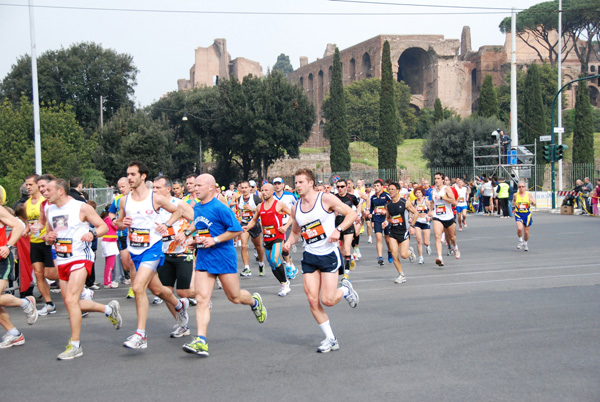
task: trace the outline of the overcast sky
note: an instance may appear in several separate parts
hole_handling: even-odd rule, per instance
[[[132,54],[135,66],[140,70],[135,91],[136,103],[143,106],[150,104],[164,94],[177,89],[177,78],[189,78],[189,70],[194,62],[194,48],[210,46],[215,38],[226,38],[229,52],[232,58],[243,57],[260,62],[264,72],[275,63],[280,52],[289,55],[293,67],[298,69],[300,56],[307,56],[310,62],[322,57],[327,43],[335,43],[341,50],[380,34],[410,35],[417,34],[439,34],[448,39],[459,39],[464,25],[471,26],[472,46],[474,50],[484,45],[503,45],[505,40],[498,28],[500,21],[511,13],[508,9],[491,9],[495,7],[524,9],[541,1],[521,0],[498,1],[484,0],[411,0],[407,3],[393,0],[384,0],[376,3],[318,0],[232,0],[210,1],[175,0],[169,1],[143,0],[34,0],[35,32],[38,56],[45,51],[69,46],[82,41],[93,41],[118,52]],[[26,0],[0,0],[0,78],[4,78],[19,56],[31,52],[29,13]],[[441,5],[445,7],[415,7],[408,4]],[[478,9],[452,8],[452,6],[482,7],[488,10]],[[320,15],[320,13],[336,13],[339,15]]]

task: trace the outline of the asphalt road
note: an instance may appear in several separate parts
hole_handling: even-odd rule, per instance
[[[141,352],[124,349],[121,344],[136,328],[135,302],[125,299],[126,288],[96,291],[96,300],[104,304],[114,298],[121,302],[125,325],[117,332],[103,315],[93,314],[84,320],[82,342],[84,356],[71,361],[56,361],[69,337],[68,321],[62,301],[58,301],[58,314],[41,318],[30,328],[18,308],[9,311],[16,326],[24,332],[27,344],[0,351],[2,366],[0,400],[70,401],[157,400],[255,401],[600,401],[600,219],[539,213],[535,215],[529,253],[515,249],[517,241],[514,221],[470,215],[467,229],[458,236],[462,259],[445,258],[446,266],[439,269],[427,255],[425,265],[404,263],[407,282],[398,286],[393,265],[377,266],[374,245],[361,238],[362,259],[351,277],[360,297],[360,305],[352,310],[345,301],[327,310],[341,350],[322,355],[314,352],[324,337],[310,313],[299,276],[293,283],[292,292],[285,298],[277,297],[278,285],[269,271],[265,277],[258,277],[256,263],[252,264],[254,276],[240,279],[243,288],[261,293],[269,314],[265,324],[258,324],[248,307],[230,304],[221,290],[215,290],[209,335],[210,357],[200,358],[184,353],[181,348],[185,340],[168,338],[174,322],[164,305],[150,306],[148,325],[148,350]],[[301,247],[293,257],[299,264]],[[101,266],[95,274],[102,278]]]

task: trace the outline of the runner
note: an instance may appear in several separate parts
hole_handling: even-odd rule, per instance
[[[297,201],[297,197],[293,193],[284,190],[285,186],[283,179],[279,177],[273,180],[274,192],[273,196],[279,201],[283,202],[291,212]],[[286,264],[285,269],[287,278],[292,279],[296,277],[298,270],[293,263],[291,255],[287,252],[283,250],[282,255]],[[288,228],[285,234],[285,240],[288,239],[291,232],[291,224],[286,226]],[[289,214],[285,214],[283,218],[283,225],[285,225],[289,222],[290,218]],[[296,251],[296,245],[292,245],[292,252]]]
[[[456,182],[456,191],[458,195],[456,208],[457,218],[459,229],[457,230],[461,231],[467,227],[466,219],[469,199],[469,195],[468,188],[464,186],[464,182],[462,179],[458,178]]]
[[[424,264],[423,251],[423,246],[424,244],[428,255],[431,254],[431,250],[429,242],[430,236],[430,221],[431,219],[428,213],[429,211],[429,202],[424,195],[425,190],[420,186],[413,190],[416,198],[414,202],[415,208],[416,206],[418,216],[417,221],[414,225],[417,242],[417,249],[419,257],[418,264]]]
[[[518,184],[518,192],[514,194],[513,201],[516,225],[517,225],[517,234],[519,238],[519,242],[516,249],[522,249],[525,251],[529,251],[528,244],[529,234],[530,230],[529,229],[532,224],[531,206],[536,206],[536,202],[532,194],[527,191],[526,185],[522,180]]]
[[[376,236],[376,246],[378,257],[378,265],[383,266],[384,264],[382,255],[383,251],[383,241],[384,235],[388,251],[388,262],[392,264],[393,260],[389,245],[389,227],[385,228],[382,227],[382,223],[385,221],[387,212],[385,207],[391,200],[390,196],[383,188],[383,181],[379,179],[375,181],[374,186],[375,193],[370,200],[370,211],[369,216],[373,221],[374,229]]]
[[[11,294],[3,294],[8,285],[8,280],[14,268],[14,260],[12,256],[12,250],[20,237],[25,231],[25,226],[21,221],[13,216],[2,206],[0,206],[0,324],[6,331],[0,342],[0,350],[14,346],[24,345],[25,341],[24,335],[14,326],[5,307],[21,307],[26,315],[28,324],[32,325],[38,320],[38,313],[35,303],[35,299],[32,295],[22,299],[17,298]],[[12,228],[12,233],[9,240],[7,237],[7,227]]]
[[[122,320],[118,301],[114,300],[105,305],[81,298],[81,294],[87,277],[91,271],[95,256],[91,249],[91,242],[98,237],[107,233],[108,229],[105,223],[91,206],[69,197],[69,187],[67,182],[62,179],[51,180],[47,187],[48,199],[50,206],[47,211],[46,238],[46,243],[54,245],[56,250],[61,292],[70,321],[71,337],[65,351],[57,356],[58,360],[69,360],[83,355],[80,338],[81,330],[82,312],[103,312],[117,330],[122,326]]]
[[[373,188],[372,184],[369,183],[365,184],[365,188],[364,192],[368,197],[367,204],[365,208],[364,217],[364,226],[366,226],[367,233],[368,237],[368,243],[372,245],[372,239],[373,223],[372,218],[369,214],[371,197],[375,194],[375,190]]]
[[[432,200],[430,204],[430,210],[429,214],[433,220],[433,226],[436,243],[436,249],[438,257],[435,262],[439,266],[444,266],[442,255],[442,234],[446,234],[446,239],[454,248],[455,258],[460,259],[460,252],[457,247],[456,240],[454,215],[452,211],[452,205],[456,203],[452,189],[448,186],[444,186],[444,176],[440,173],[436,173],[434,176],[435,185],[432,191]]]
[[[263,239],[268,261],[274,275],[280,283],[281,289],[277,296],[285,297],[291,290],[290,283],[287,277],[285,265],[281,262],[283,244],[286,234],[291,226],[291,220],[284,224],[284,216],[291,214],[290,208],[283,202],[276,199],[273,184],[265,183],[261,189],[263,198],[263,202],[257,206],[257,211],[248,225],[243,227],[243,231],[249,231],[257,224],[259,219],[262,223]]]
[[[259,323],[264,323],[267,317],[267,311],[263,304],[260,294],[256,293],[252,295],[246,290],[241,289],[237,273],[237,255],[232,241],[243,229],[229,208],[215,199],[216,185],[214,177],[208,174],[201,174],[196,181],[197,194],[200,201],[194,207],[195,218],[194,223],[197,252],[195,287],[198,304],[196,308],[197,335],[191,343],[183,345],[183,350],[187,353],[195,354],[199,356],[209,356],[208,345],[206,338],[210,316],[209,304],[215,283],[215,278],[219,275],[225,294],[232,303],[249,305]]]
[[[352,180],[348,179],[347,182],[348,190],[347,188],[348,193],[353,194],[358,200],[358,206],[356,207],[356,211],[359,217],[354,223],[354,230],[355,228],[354,237],[351,245],[352,255],[352,260],[350,266],[350,270],[354,270],[356,262],[362,257],[359,247],[360,236],[364,231],[364,227],[363,227],[365,211],[368,207],[369,196],[364,191],[364,187],[355,188]],[[363,180],[359,180],[356,182],[362,184]]]
[[[261,242],[261,229],[260,224],[256,224],[250,231],[244,231],[241,235],[241,254],[244,266],[243,270],[239,276],[248,277],[252,275],[249,264],[248,241],[250,238],[254,246],[258,253],[259,269],[259,275],[264,276],[264,251]],[[261,201],[260,197],[252,193],[248,181],[242,181],[240,186],[241,194],[239,198],[238,207],[240,214],[241,226],[243,227],[247,225],[254,215],[257,206]]]
[[[354,221],[353,224],[341,233],[340,237],[341,243],[340,249],[344,260],[344,265],[340,270],[340,274],[347,278],[351,266],[352,244],[355,234]],[[336,186],[337,192],[335,195],[342,203],[346,205],[355,212],[359,202],[356,196],[348,191],[347,181],[342,179],[337,181]],[[345,216],[337,212],[335,219],[335,227],[341,225],[345,218]]]
[[[136,275],[133,281],[133,290],[136,296],[137,326],[137,331],[124,342],[124,347],[135,349],[147,349],[146,323],[149,304],[145,289],[150,289],[152,293],[173,306],[177,312],[177,320],[180,327],[185,327],[188,323],[188,317],[187,310],[190,302],[186,299],[179,300],[175,297],[172,291],[163,285],[158,277],[157,268],[164,260],[164,255],[162,251],[162,235],[158,230],[158,211],[161,207],[170,212],[181,212],[185,218],[189,220],[193,219],[193,212],[190,206],[185,202],[179,203],[177,207],[167,198],[152,193],[145,185],[149,170],[143,162],[135,161],[128,164],[127,177],[132,191],[119,202],[119,217],[115,224],[121,229],[127,227],[129,231],[127,242],[127,248],[131,255],[136,271]],[[172,224],[180,217],[180,213],[172,215],[168,223]]]
[[[289,250],[302,234],[306,244],[302,262],[303,282],[312,314],[326,337],[316,351],[322,353],[339,349],[339,343],[332,330],[328,316],[322,305],[333,306],[343,298],[347,300],[351,308],[358,306],[359,298],[349,279],[343,278],[341,288],[336,288],[338,271],[342,266],[342,260],[337,243],[344,230],[351,227],[357,216],[353,210],[331,194],[319,193],[314,190],[315,177],[311,169],[299,169],[295,174],[295,188],[301,198],[292,211],[292,232],[283,249]],[[333,211],[345,216],[344,221],[336,229]]]
[[[131,285],[131,281],[134,279],[136,271],[130,254],[127,248],[127,242],[128,232],[127,228],[117,230],[117,243],[119,250],[121,262],[125,279],[125,284]],[[114,199],[109,208],[109,215],[113,223],[115,223],[119,216],[119,203],[121,198],[128,195],[131,191],[128,179],[123,177],[118,180],[117,184],[120,194],[114,197]],[[126,298],[131,299],[135,298],[135,295],[131,286],[130,285]]]
[[[410,245],[410,234],[414,234],[414,225],[418,217],[417,209],[402,194],[398,183],[389,183],[388,190],[391,196],[391,201],[386,206],[387,213],[386,220],[381,224],[384,229],[389,225],[390,226],[389,245],[392,251],[393,261],[398,273],[395,283],[400,284],[406,282],[406,277],[403,272],[402,265],[399,257],[407,259],[413,264],[415,260],[414,250]],[[409,213],[412,215],[410,226],[406,225],[409,220]]]

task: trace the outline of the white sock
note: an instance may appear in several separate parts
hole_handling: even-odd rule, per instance
[[[320,329],[322,330],[327,339],[335,339],[335,337],[332,330],[330,325],[330,321],[329,320],[321,324],[319,324]]]
[[[30,303],[30,301],[28,299],[24,298],[22,302],[21,308],[24,309],[28,308],[27,307]]]
[[[78,348],[80,347],[80,343],[82,342],[79,341],[72,341],[70,342],[73,347]]]
[[[113,311],[112,307],[111,307],[108,305],[106,305],[104,311],[104,312],[107,317],[111,315]]]
[[[13,328],[7,331],[10,335],[16,336],[19,336],[21,334],[19,330],[15,328]]]
[[[137,333],[143,337],[147,336],[146,335],[146,331],[141,329],[137,329],[136,332]]]
[[[245,265],[244,267],[245,269],[249,269],[249,265]]]
[[[520,242],[523,242],[523,237],[519,237]]]
[[[264,262],[262,261],[258,263],[259,267],[264,267]]]
[[[183,308],[183,304],[181,300],[182,299],[179,299],[177,305],[175,306],[175,310],[178,311],[179,311]]]
[[[349,292],[349,289],[345,286],[343,286],[338,289],[341,289],[343,291],[343,295],[344,297],[348,296]]]
[[[526,245],[527,245],[527,241],[524,241],[523,244]]]

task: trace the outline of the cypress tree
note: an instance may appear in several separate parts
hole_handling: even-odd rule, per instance
[[[573,136],[573,163],[594,163],[594,127],[588,86],[586,81],[580,81],[576,93],[575,116]]]
[[[325,125],[325,136],[330,140],[330,163],[332,172],[343,172],[350,171],[351,167],[351,158],[349,148],[350,141],[347,129],[345,95],[342,80],[342,68],[340,58],[339,49],[336,47],[333,59],[332,76],[328,106],[327,117],[327,121]]]
[[[540,135],[547,135],[546,129],[545,108],[543,103],[540,79],[539,69],[538,65],[534,63],[529,66],[524,82],[522,111],[519,126],[519,142],[523,144],[533,144]],[[538,144],[537,149],[537,159],[538,163],[544,163],[543,156],[543,144]]]
[[[499,109],[497,97],[493,83],[492,75],[486,75],[483,82],[480,95],[479,102],[478,115],[481,117],[498,117],[499,113]],[[539,80],[539,71],[538,73],[538,82]]]
[[[442,104],[440,99],[438,98],[437,97],[434,103],[434,123],[437,123],[443,120],[444,120],[444,116]]]
[[[397,149],[399,138],[399,125],[396,105],[394,99],[394,80],[392,70],[391,55],[389,42],[387,41],[383,45],[382,60],[382,71],[381,86],[380,105],[379,128],[378,159],[378,165],[379,169],[396,169]]]

